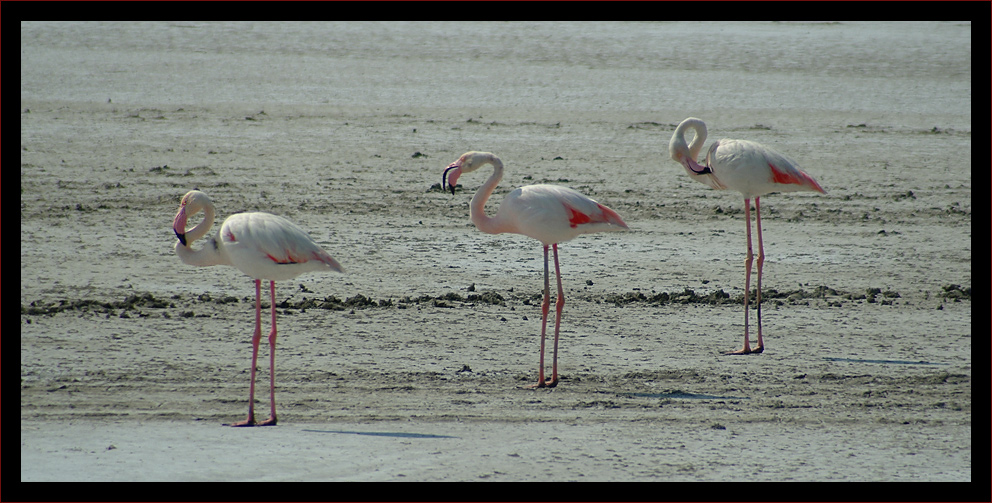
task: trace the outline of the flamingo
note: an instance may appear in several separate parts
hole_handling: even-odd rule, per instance
[[[247,419],[229,426],[268,426],[277,424],[274,391],[276,324],[275,280],[287,280],[306,272],[325,271],[343,272],[340,264],[318,245],[304,230],[285,218],[262,212],[239,213],[229,216],[223,223],[217,236],[211,237],[205,247],[193,251],[191,244],[208,233],[214,222],[215,208],[210,198],[201,191],[193,190],[185,194],[173,223],[173,229],[178,239],[174,250],[184,263],[196,266],[231,265],[254,279],[256,294],[255,330],[252,339],[253,345],[248,415]],[[261,335],[261,279],[269,280],[270,285],[272,326],[268,339],[270,347],[270,418],[256,423],[254,416],[254,399],[256,364]],[[187,218],[201,211],[205,214],[204,220],[187,232]]]
[[[446,168],[443,175],[442,188],[449,186],[453,196],[458,178],[464,173],[474,171],[488,164],[493,166],[494,172],[473,197],[470,207],[470,218],[479,230],[490,234],[509,233],[522,234],[542,242],[544,258],[544,285],[538,382],[529,388],[554,387],[558,384],[557,355],[561,316],[565,301],[562,286],[558,254],[558,244],[587,233],[629,230],[628,226],[616,212],[570,188],[545,184],[529,185],[515,189],[507,195],[493,218],[485,214],[484,206],[503,176],[503,164],[497,156],[488,152],[471,151],[464,154]],[[550,303],[550,291],[548,257],[549,245],[552,249],[557,282],[556,316],[554,330],[554,349],[551,379],[545,380],[544,369],[546,326]]]
[[[713,142],[706,155],[705,166],[698,164],[696,159],[707,136],[707,131],[704,121],[691,117],[680,122],[671,139],[669,147],[671,158],[681,164],[692,179],[718,190],[731,189],[738,191],[744,196],[745,217],[747,224],[747,241],[744,310],[744,343],[742,349],[726,353],[736,355],[760,353],[764,350],[761,320],[761,283],[764,258],[760,213],[760,196],[772,192],[807,191],[826,192],[811,176],[799,169],[798,164],[779,152],[760,144],[745,140],[723,139]],[[757,345],[752,349],[749,341],[748,314],[748,301],[753,258],[751,232],[750,201],[753,197],[755,208],[758,247],[756,289],[757,331]],[[695,135],[691,143],[687,146],[684,134],[689,129],[694,129]]]

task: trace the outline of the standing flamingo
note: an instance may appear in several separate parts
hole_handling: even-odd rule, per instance
[[[229,426],[264,426],[277,424],[274,392],[276,320],[275,281],[287,280],[306,272],[328,270],[342,272],[340,264],[325,251],[302,229],[283,217],[261,212],[240,213],[232,215],[225,220],[218,235],[210,238],[208,244],[199,250],[191,249],[192,243],[207,234],[214,222],[215,210],[213,203],[205,193],[193,189],[184,196],[173,224],[173,229],[178,239],[174,249],[184,263],[196,266],[231,265],[255,279],[256,299],[255,330],[252,339],[253,346],[248,417],[245,421],[234,423]],[[268,337],[270,348],[270,418],[257,424],[254,417],[254,399],[256,364],[261,334],[261,279],[270,281],[272,327]],[[203,221],[187,232],[186,227],[188,217],[201,211],[205,213]]]
[[[544,291],[538,381],[532,388],[557,386],[557,354],[561,316],[565,301],[562,286],[558,255],[558,244],[583,234],[605,231],[628,230],[628,226],[615,211],[569,188],[544,184],[523,186],[514,190],[507,195],[494,217],[487,216],[483,208],[503,176],[503,165],[500,159],[492,153],[471,151],[464,154],[444,170],[442,187],[449,186],[453,196],[458,178],[464,173],[474,171],[487,164],[493,165],[494,172],[476,193],[470,205],[470,218],[479,230],[490,234],[517,233],[536,239],[543,244],[544,258]],[[554,331],[554,347],[552,377],[546,381],[544,376],[545,335],[550,302],[548,251],[549,245],[553,248],[557,285],[556,317]]]
[[[744,309],[745,313],[743,349],[725,354],[740,354],[761,353],[764,348],[761,323],[761,282],[764,257],[760,212],[760,196],[771,192],[814,191],[825,193],[824,189],[810,176],[799,169],[796,163],[779,152],[754,142],[743,140],[723,139],[713,142],[707,153],[705,167],[695,161],[707,136],[706,125],[701,119],[689,117],[680,123],[672,136],[669,147],[671,158],[682,164],[691,178],[718,190],[731,189],[741,192],[744,196],[745,216],[747,223],[747,242]],[[757,346],[752,349],[749,342],[748,321],[748,302],[753,257],[751,233],[750,198],[754,198],[758,245],[756,293],[757,323]],[[688,147],[684,137],[686,130],[692,128],[696,134]]]

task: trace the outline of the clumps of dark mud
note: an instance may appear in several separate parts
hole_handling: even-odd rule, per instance
[[[32,301],[28,306],[21,304],[21,315],[50,315],[68,311],[91,312],[107,314],[121,310],[125,313],[129,311],[136,311],[142,308],[151,308],[158,309],[176,307],[172,302],[154,297],[150,292],[139,294],[131,294],[121,301],[103,301],[88,299],[80,299],[72,300],[66,299],[58,301]]]
[[[682,292],[666,292],[646,294],[639,291],[634,291],[621,294],[617,293],[608,294],[601,299],[590,299],[595,301],[613,304],[619,307],[630,304],[641,303],[652,305],[685,304],[702,304],[711,305],[734,304],[743,304],[744,300],[743,294],[733,296],[721,289],[701,294],[686,287]],[[789,303],[796,304],[812,298],[825,298],[833,296],[842,296],[837,290],[824,286],[820,286],[808,291],[804,289],[781,291],[771,288],[762,289],[762,303],[773,303],[780,304]],[[749,302],[755,302],[756,293],[752,291]],[[859,297],[865,299],[866,294]],[[848,298],[855,298],[849,294]]]
[[[669,304],[687,304],[694,303],[715,305],[717,304],[734,303],[729,294],[721,289],[704,295],[699,295],[693,290],[686,288],[681,292],[670,293],[668,292],[654,293],[647,295],[640,291],[634,291],[621,294],[617,293],[608,294],[602,298],[602,302],[621,306],[633,303],[642,303],[662,305]],[[601,302],[597,298],[595,302]]]
[[[382,307],[389,307],[393,305],[391,300],[376,300],[361,294],[354,295],[356,296],[346,298],[342,300],[335,296],[327,296],[322,299],[304,298],[298,301],[285,300],[276,304],[276,307],[283,309],[297,309],[301,310],[310,309],[322,309],[339,311],[346,310],[362,309]]]
[[[972,295],[972,287],[962,287],[961,285],[953,284],[943,285],[941,296],[942,298],[954,301],[967,300],[971,301]]]
[[[190,307],[197,304],[209,304],[220,305],[239,302],[254,303],[254,298],[249,296],[242,299],[229,295],[215,297],[208,293],[204,293],[191,298],[185,298],[181,295],[174,295],[168,300],[157,298],[148,292],[131,294],[119,301],[112,301],[88,299],[67,299],[52,301],[37,300],[21,306],[21,314],[30,316],[53,315],[65,312],[72,312],[114,315],[119,314],[123,318],[130,317],[129,313],[143,317],[148,315],[144,309],[181,309],[177,316],[186,318],[198,316]],[[488,291],[477,294],[462,295],[452,292],[436,296],[425,295],[417,297],[405,296],[397,300],[391,299],[377,299],[361,294],[342,299],[335,296],[328,296],[321,298],[304,297],[300,299],[285,299],[276,303],[277,309],[292,309],[304,311],[308,309],[321,309],[339,311],[397,307],[402,309],[414,305],[426,304],[436,307],[454,307],[478,304],[505,305],[506,299],[497,292]],[[268,302],[263,300],[263,307],[268,307]],[[162,316],[171,317],[166,310]]]
[[[489,291],[478,294],[471,294],[464,296],[454,292],[451,292],[435,297],[424,295],[417,297],[404,296],[399,301],[398,307],[403,308],[413,304],[429,304],[435,307],[451,308],[467,304],[472,305],[477,304],[506,305],[506,298],[494,291]]]
[[[180,317],[204,316],[190,309],[191,305],[206,304],[221,305],[240,302],[253,303],[254,297],[239,298],[229,295],[217,297],[204,293],[191,298],[175,295],[168,299],[157,298],[151,292],[129,294],[122,300],[66,299],[54,301],[37,300],[21,306],[21,314],[29,316],[52,315],[68,312],[114,315],[124,318],[149,316],[150,310],[163,310],[162,317],[171,317],[169,312],[178,308],[180,312],[174,314]],[[297,310],[320,309],[336,311],[391,308],[403,309],[424,306],[443,308],[471,307],[477,304],[503,306],[513,303],[528,305],[541,302],[541,292],[528,294],[507,292],[506,296],[492,290],[465,295],[450,292],[439,295],[404,296],[398,299],[377,299],[361,294],[342,299],[335,296],[316,298],[286,299],[276,303],[276,308]],[[774,305],[797,304],[809,305],[809,299],[818,299],[834,307],[842,307],[845,302],[852,301],[889,306],[902,297],[898,292],[869,287],[863,292],[847,292],[824,286],[817,286],[810,289],[778,290],[766,287],[762,292],[762,303]],[[743,294],[733,296],[721,289],[701,294],[689,288],[676,292],[645,293],[639,290],[622,293],[609,293],[602,296],[579,295],[580,299],[590,302],[612,304],[618,307],[633,305],[659,306],[685,304],[719,305],[726,304],[743,304]],[[954,302],[971,301],[972,288],[954,284],[942,285],[941,299]],[[751,291],[750,304],[755,303],[755,293]]]
[[[297,302],[284,301],[276,307],[301,309],[316,308],[334,310],[396,307],[403,308],[413,305],[428,304],[437,307],[456,307],[461,304],[480,304],[505,305],[505,298],[497,292],[488,291],[478,294],[471,294],[464,296],[454,292],[445,293],[439,296],[422,295],[417,297],[405,296],[397,300],[389,299],[382,299],[376,300],[361,294],[341,300],[334,296],[329,296],[322,299],[307,299]]]
[[[810,289],[779,290],[772,288],[763,288],[762,293],[761,304],[784,305],[808,305],[810,299],[819,299],[834,307],[840,307],[847,301],[857,301],[872,304],[891,305],[903,296],[899,293],[891,290],[871,287],[862,292],[848,292],[825,286],[817,286]],[[703,304],[710,305],[733,304],[744,304],[744,294],[732,296],[721,289],[706,293],[700,294],[686,287],[682,292],[666,292],[646,294],[637,290],[624,293],[612,293],[599,298],[587,298],[586,300],[611,304],[620,307],[632,304],[656,305],[681,304]],[[946,299],[961,300],[971,300],[971,287],[962,287],[958,285],[945,285],[941,296]],[[753,305],[756,300],[756,294],[752,290],[748,302]]]

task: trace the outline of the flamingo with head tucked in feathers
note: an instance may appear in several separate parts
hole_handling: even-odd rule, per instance
[[[486,215],[484,206],[503,176],[503,162],[493,153],[472,151],[464,154],[446,168],[443,175],[442,190],[449,186],[453,195],[457,181],[462,174],[474,171],[485,165],[492,165],[494,172],[473,197],[470,207],[470,218],[479,230],[490,234],[509,233],[521,234],[535,239],[543,243],[544,259],[544,288],[538,382],[530,387],[554,387],[558,384],[557,354],[561,316],[565,301],[562,286],[558,255],[558,244],[586,233],[628,230],[628,226],[616,212],[570,188],[547,184],[529,185],[515,189],[508,194],[493,217]],[[548,258],[549,246],[553,251],[557,285],[556,316],[554,330],[554,351],[551,377],[545,381],[544,366],[546,327],[550,303],[550,288]]]
[[[691,117],[680,122],[671,139],[669,147],[671,158],[681,164],[692,179],[718,190],[731,189],[740,192],[744,197],[745,218],[747,222],[747,244],[744,307],[745,312],[743,348],[726,354],[742,354],[761,353],[764,349],[761,320],[761,285],[764,257],[760,211],[760,196],[771,192],[812,191],[825,193],[824,189],[809,175],[800,169],[796,163],[784,155],[766,146],[746,140],[722,139],[714,142],[708,150],[704,165],[698,164],[697,159],[707,135],[705,123],[699,119]],[[748,300],[753,259],[750,214],[750,201],[753,197],[755,207],[758,247],[756,284],[757,344],[754,348],[750,347],[748,324]],[[686,143],[685,134],[688,129],[695,130],[695,135],[690,144]]]
[[[340,264],[318,245],[304,230],[283,217],[261,212],[238,213],[227,218],[216,236],[210,237],[207,244],[199,250],[193,250],[191,244],[207,234],[214,223],[215,209],[211,199],[202,191],[194,190],[185,194],[173,223],[173,229],[178,239],[174,249],[184,263],[196,266],[231,265],[255,280],[256,300],[255,330],[252,339],[253,344],[248,419],[229,426],[269,426],[277,423],[274,393],[276,325],[275,281],[290,279],[307,272],[328,271],[343,272]],[[256,364],[261,335],[261,282],[264,278],[270,282],[271,308],[271,330],[268,337],[270,348],[270,417],[262,422],[256,422],[254,416],[254,399]],[[187,232],[187,219],[201,211],[205,213],[204,220]]]

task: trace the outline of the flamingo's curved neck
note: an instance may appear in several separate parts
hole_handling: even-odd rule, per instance
[[[484,207],[489,198],[501,180],[503,173],[503,164],[497,156],[489,155],[484,162],[492,165],[494,169],[493,173],[489,178],[479,189],[471,201],[470,210],[470,216],[471,220],[476,226],[480,230],[487,233],[495,234],[507,231],[500,224],[498,217],[489,217],[485,212]]]
[[[186,239],[189,244],[201,238],[209,232],[215,220],[215,208],[209,204],[203,207],[204,215],[204,219],[192,229],[186,232]]]
[[[200,250],[193,250],[192,245],[195,241],[201,238],[209,232],[215,220],[215,208],[209,204],[203,207],[204,219],[199,224],[185,234],[186,246],[177,240],[175,247],[176,253],[184,263],[196,266],[207,266],[228,264],[230,262],[221,251],[216,239],[212,238]]]
[[[707,130],[704,122],[697,119],[690,118],[683,121],[677,128],[673,136],[671,150],[678,150],[687,149],[689,158],[694,161],[698,161],[698,156],[707,137]],[[695,134],[691,142],[686,146],[685,134],[689,128],[693,130]]]
[[[689,144],[689,155],[691,159],[698,162],[698,157],[707,136],[706,126],[701,123],[698,124],[694,123],[690,123],[687,125],[693,128],[695,132],[693,139]]]
[[[678,125],[670,143],[670,153],[673,159],[682,164],[690,175],[694,177],[712,173],[709,167],[700,165],[697,160],[707,136],[707,130],[704,122],[694,118],[688,118]],[[688,129],[692,129],[695,133],[691,143],[686,145],[685,134]]]

